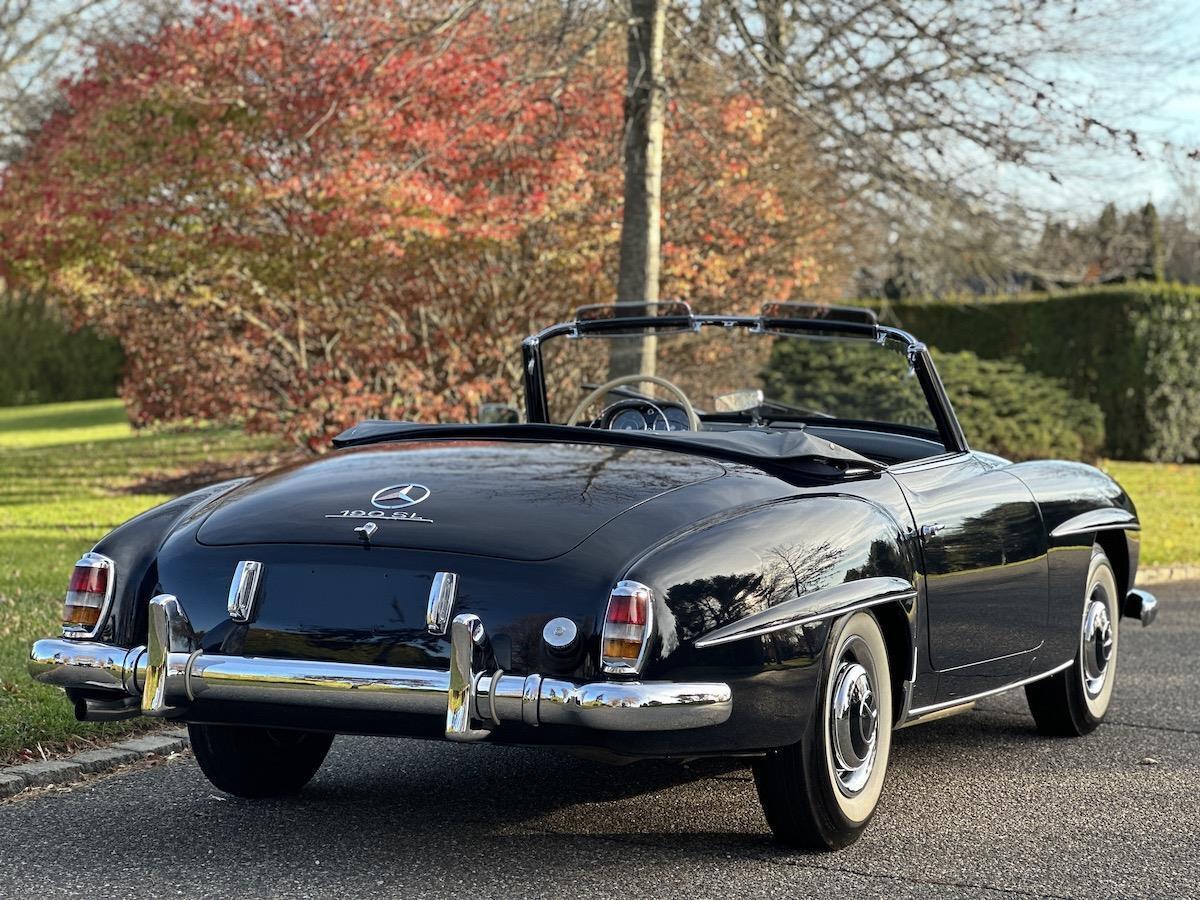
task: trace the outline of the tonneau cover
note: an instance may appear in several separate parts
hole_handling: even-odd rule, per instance
[[[408,440],[506,440],[540,442],[545,441],[639,447],[674,451],[747,464],[772,470],[800,467],[812,474],[836,475],[842,477],[873,474],[882,470],[881,465],[849,449],[809,433],[802,428],[777,429],[755,428],[716,432],[617,431],[576,426],[544,424],[435,424],[382,420],[366,420],[346,430],[333,439],[334,446],[339,448]]]

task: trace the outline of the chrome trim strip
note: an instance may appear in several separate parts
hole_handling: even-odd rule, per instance
[[[1090,510],[1067,519],[1050,532],[1050,538],[1058,538],[1104,530],[1140,530],[1140,524],[1135,516],[1122,508],[1110,507],[1100,509]]]
[[[785,629],[804,626],[826,619],[884,603],[913,599],[918,595],[914,586],[906,580],[894,577],[871,577],[820,589],[797,597],[713,630],[696,641],[695,646],[700,649],[767,634]]]
[[[62,629],[62,637],[84,640],[94,639],[100,633],[106,623],[113,601],[117,571],[115,561],[104,555],[89,550],[75,564],[74,568],[85,566],[92,568],[104,568],[108,570],[105,595],[95,626],[90,629],[80,626],[63,624]]]
[[[430,634],[441,635],[446,634],[457,595],[458,576],[455,572],[439,572],[434,575],[427,601],[427,628]]]
[[[885,468],[889,473],[902,474],[937,468],[957,462],[973,455],[970,451],[951,451],[933,456],[894,464]]]
[[[227,609],[230,619],[236,622],[249,622],[253,614],[257,599],[263,567],[261,562],[244,560],[237,563],[230,585],[227,601]]]
[[[998,662],[1005,660],[1035,653],[1044,645],[1044,640],[1037,645],[1033,647],[996,657],[971,662],[936,670],[939,674],[958,671],[975,666]]]
[[[1038,681],[1069,668],[1075,660],[1068,661],[1037,675],[1026,677],[1000,687],[993,688],[976,694],[957,698],[910,710],[909,716],[903,724],[910,723],[928,715],[955,707],[968,705],[982,699]]]

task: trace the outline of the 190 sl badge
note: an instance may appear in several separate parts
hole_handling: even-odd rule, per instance
[[[433,520],[413,513],[396,510],[389,513],[382,510],[367,510],[361,508],[357,509],[345,509],[333,514],[327,514],[324,518],[365,519],[380,521],[398,521],[427,523],[432,524]]]
[[[420,484],[406,483],[383,488],[372,494],[371,503],[377,509],[344,509],[334,514],[327,514],[324,518],[368,519],[375,520],[432,523],[431,519],[403,510],[426,500],[431,494],[430,489]]]

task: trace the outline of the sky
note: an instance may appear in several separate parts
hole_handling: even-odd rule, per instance
[[[1100,89],[1117,87],[1123,108],[1112,110],[1106,118],[1128,125],[1137,131],[1145,156],[1142,160],[1130,151],[1099,152],[1063,151],[1054,161],[1055,174],[1064,182],[1060,188],[1043,177],[1026,177],[1021,183],[1020,193],[1070,218],[1095,216],[1109,200],[1125,209],[1152,201],[1163,211],[1178,195],[1178,181],[1171,164],[1172,158],[1200,182],[1200,161],[1184,162],[1186,151],[1200,148],[1200,0],[1182,0],[1163,24],[1162,33],[1150,37],[1130,34],[1130,42],[1158,41],[1164,52],[1182,57],[1169,71],[1140,76],[1118,66],[1106,70],[1103,54],[1089,69],[1075,73]]]

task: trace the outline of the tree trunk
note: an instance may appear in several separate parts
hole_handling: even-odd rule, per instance
[[[617,288],[617,302],[630,305],[626,311],[635,315],[659,299],[661,190],[665,97],[663,74],[663,49],[665,26],[665,3],[660,0],[631,0],[631,16],[628,28],[628,71],[624,134],[624,203]],[[655,370],[656,339],[653,334],[613,339],[610,355],[609,378],[636,373],[653,374]]]

